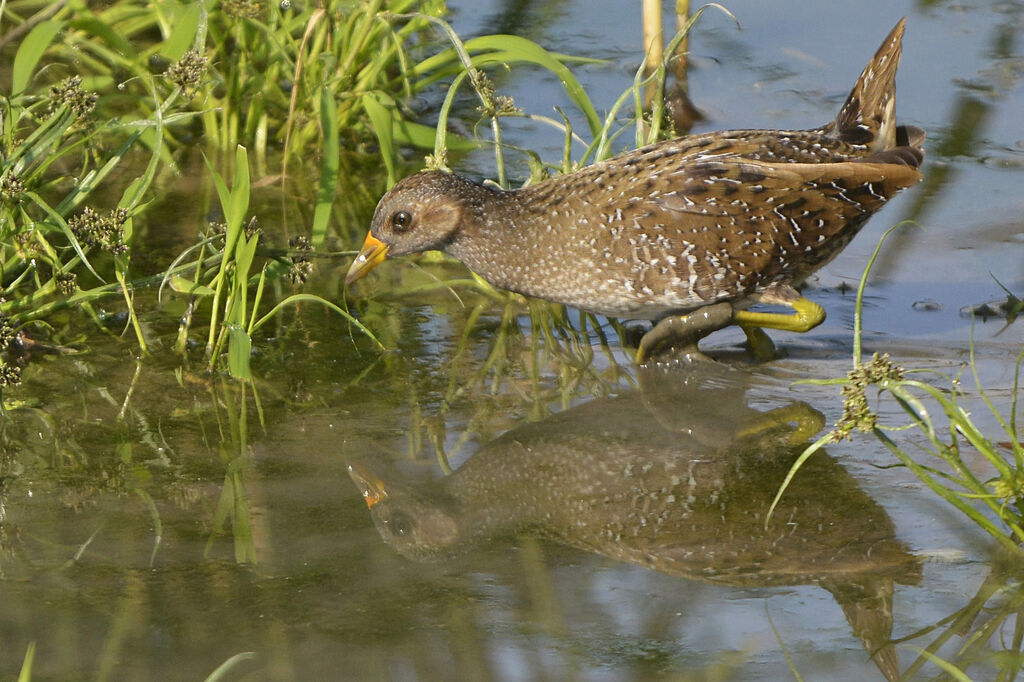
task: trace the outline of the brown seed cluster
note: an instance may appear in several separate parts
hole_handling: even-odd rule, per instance
[[[313,252],[310,240],[304,236],[296,236],[289,240],[289,246],[293,251],[291,258],[292,265],[289,270],[289,276],[293,284],[300,284],[305,283],[308,277],[312,274],[313,268],[313,264],[311,260],[311,256]]]
[[[26,190],[26,186],[21,178],[13,172],[9,172],[0,181],[0,201],[6,204],[15,204],[20,203],[22,196]]]
[[[847,382],[841,390],[843,401],[843,414],[830,435],[830,441],[835,442],[850,438],[854,429],[864,432],[871,432],[876,427],[878,415],[870,409],[866,394],[867,387],[886,381],[898,381],[904,378],[904,370],[893,362],[888,354],[875,353],[870,361],[855,368],[848,373]]]
[[[68,227],[81,244],[90,247],[98,247],[116,255],[125,254],[129,249],[123,242],[123,226],[128,218],[128,210],[123,208],[114,209],[107,216],[102,216],[87,206],[78,214],[68,220]]]
[[[238,19],[262,19],[266,9],[265,3],[258,0],[224,0],[220,5],[221,9],[225,15]]]
[[[207,58],[203,56],[195,49],[189,49],[183,57],[168,68],[166,75],[182,92],[186,97],[191,96],[201,83],[207,64]]]
[[[0,359],[0,388],[20,383],[21,379],[21,368],[17,365],[5,363]],[[16,337],[17,333],[10,323],[6,316],[0,315],[0,350],[7,349]]]
[[[51,87],[50,92],[50,104],[49,109],[52,114],[63,106],[68,106],[77,120],[84,120],[92,113],[95,108],[98,97],[97,93],[87,92],[81,87],[82,80],[80,76],[76,75],[70,77]]]
[[[22,374],[21,367],[12,364],[0,363],[0,387],[5,387],[18,384],[21,382]]]
[[[486,117],[507,116],[517,116],[523,113],[521,108],[517,107],[511,97],[497,94],[494,84],[483,72],[473,71],[471,77],[474,86],[484,104],[476,109]]]
[[[78,290],[77,279],[77,275],[74,273],[67,272],[69,273],[60,273],[56,274],[55,279],[57,287],[65,296],[71,296]]]

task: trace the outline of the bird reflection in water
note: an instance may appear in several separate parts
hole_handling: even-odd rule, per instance
[[[539,422],[517,427],[485,445],[453,474],[429,486],[412,488],[384,481],[360,463],[350,463],[349,473],[361,490],[380,535],[401,554],[418,561],[445,560],[472,545],[526,534],[679,577],[736,586],[820,585],[836,598],[853,630],[888,679],[898,678],[898,658],[891,640],[893,583],[917,583],[921,566],[896,537],[891,519],[840,465],[822,452],[807,461],[787,490],[766,529],[764,516],[791,463],[824,424],[823,416],[805,403],[794,403],[763,413],[746,405],[749,378],[738,379],[739,371],[709,362],[684,376],[659,368],[642,369],[641,392],[588,402]]]

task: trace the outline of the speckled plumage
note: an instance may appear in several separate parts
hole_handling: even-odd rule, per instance
[[[781,424],[806,418],[811,424],[804,437],[820,428],[823,418],[805,405],[784,406],[778,421],[748,408],[742,386],[717,373],[695,382],[693,375],[672,373],[659,380],[660,390],[585,403],[540,422],[523,425],[484,445],[451,476],[413,489],[378,479],[365,467],[354,465],[349,470],[370,507],[375,526],[385,541],[403,554],[418,561],[447,560],[470,547],[483,545],[494,556],[507,556],[506,542],[512,536],[531,535],[671,575],[727,585],[755,586],[817,584],[831,591],[887,679],[899,677],[896,649],[891,646],[893,580],[914,584],[920,576],[919,562],[895,536],[891,520],[842,467],[824,453],[806,462],[775,509],[773,521],[766,526],[764,515],[793,460],[805,445]]]
[[[738,309],[760,301],[789,302],[798,296],[793,288],[844,248],[867,219],[897,192],[919,181],[924,133],[916,128],[895,126],[894,83],[904,25],[901,19],[865,69],[834,122],[806,131],[734,130],[683,137],[651,145],[520,190],[506,191],[481,185],[456,175],[435,171],[419,173],[400,181],[378,204],[369,237],[384,244],[376,260],[436,248],[456,257],[493,285],[605,315],[636,319],[655,319],[725,300]],[[352,282],[371,268],[365,248],[348,275]]]
[[[425,561],[447,559],[471,546],[525,533],[667,573],[732,584],[792,584],[827,576],[912,571],[916,563],[893,535],[891,522],[839,465],[826,456],[795,478],[774,517],[781,520],[766,531],[763,514],[777,491],[778,484],[806,443],[793,441],[785,422],[741,438],[734,433],[765,420],[765,415],[747,407],[744,396],[730,384],[694,384],[686,397],[674,391],[596,400],[512,430],[485,445],[448,478],[413,490],[378,480],[364,467],[353,465],[349,472],[365,496],[367,486],[381,490],[380,496],[366,496],[377,528],[386,541],[407,557]],[[670,429],[645,406],[648,402],[671,403],[676,421]],[[787,408],[786,420],[798,413],[811,419],[822,419],[811,407],[803,405]],[[711,405],[718,407],[713,419],[704,419]]]

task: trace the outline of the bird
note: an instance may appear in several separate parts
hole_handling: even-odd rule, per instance
[[[770,524],[763,516],[794,460],[824,423],[823,415],[805,403],[785,403],[765,413],[751,406],[750,377],[718,370],[720,363],[706,363],[685,372],[648,366],[640,369],[642,390],[591,400],[539,421],[517,426],[480,447],[455,472],[439,480],[416,483],[376,473],[369,459],[348,461],[348,472],[363,498],[378,533],[395,551],[417,562],[446,562],[475,548],[504,556],[513,537],[531,536],[681,578],[745,587],[816,584],[832,592],[882,670],[898,671],[895,648],[885,646],[891,634],[893,582],[915,584],[920,578],[920,562],[896,536],[893,521],[838,462],[825,455],[808,460],[782,498]]]
[[[764,327],[805,333],[825,320],[825,311],[796,290],[807,277],[833,259],[851,240],[867,220],[896,193],[920,181],[925,131],[912,125],[896,125],[895,82],[906,18],[897,23],[860,75],[834,120],[816,128],[803,130],[729,130],[685,136],[648,145],[523,188],[506,191],[444,170],[425,170],[402,179],[380,199],[364,242],[346,275],[349,286],[386,259],[436,249],[454,257],[493,286],[613,318],[651,320],[656,326],[640,341],[639,362],[676,338],[695,351],[697,339],[730,324],[739,324],[754,342]],[[790,307],[792,314],[748,310],[757,303]]]

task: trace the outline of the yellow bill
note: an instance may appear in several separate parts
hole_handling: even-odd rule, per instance
[[[345,281],[346,285],[350,285],[364,276],[386,258],[389,247],[369,233],[368,233],[361,249],[349,269]]]
[[[348,464],[348,473],[361,491],[368,508],[372,508],[375,505],[388,497],[388,494],[385,483],[371,472],[365,467],[355,463]]]

